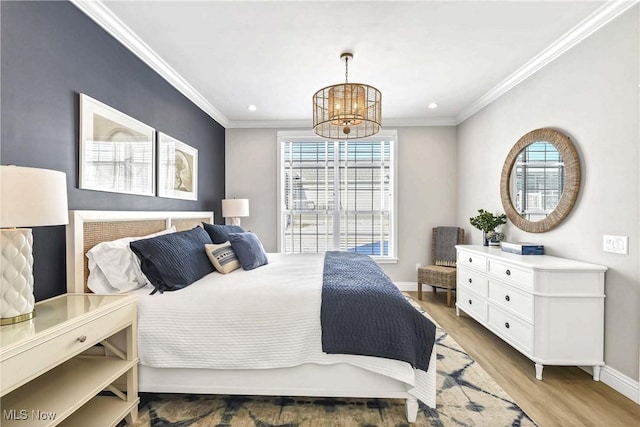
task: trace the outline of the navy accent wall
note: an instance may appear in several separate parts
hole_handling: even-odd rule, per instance
[[[224,128],[196,106],[72,4],[67,2],[22,2],[0,1],[1,68],[0,72],[1,118],[0,163],[60,170],[67,173],[69,209],[111,210],[214,210],[220,220],[220,201],[224,195]],[[197,148],[199,156],[199,201],[190,201],[82,190],[78,186],[79,93],[84,93],[154,128]],[[34,228],[34,290],[37,301],[66,292],[65,251],[65,226]]]

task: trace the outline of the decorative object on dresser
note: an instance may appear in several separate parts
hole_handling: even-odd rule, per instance
[[[525,256],[491,250],[482,246],[457,245],[458,284],[457,315],[462,310],[534,362],[537,379],[542,380],[543,365],[593,366],[593,379],[599,381],[600,371],[604,363],[604,291],[606,267],[547,255]]]
[[[15,227],[61,225],[68,224],[66,173],[44,169],[2,165],[0,169],[0,240],[1,251],[0,326],[28,320],[34,316],[34,307],[35,301],[33,293],[34,280],[33,275],[33,254],[32,249],[33,237],[31,228],[17,228]]]
[[[158,196],[163,197],[187,200],[197,200],[198,196],[198,150],[166,134],[158,132]]]
[[[495,215],[492,213],[483,209],[478,209],[478,215],[470,218],[470,224],[474,227],[482,231],[483,231],[483,246],[498,246],[504,237],[504,233],[496,232],[497,227],[506,223],[506,214]]]
[[[313,97],[313,131],[318,135],[329,139],[340,140],[363,138],[378,133],[381,128],[381,94],[379,90],[366,84],[348,82],[348,62],[353,59],[353,53],[345,52],[340,55],[340,59],[345,61],[345,82],[325,87],[316,92]]]
[[[521,243],[501,242],[501,247],[502,251],[516,254],[521,255],[544,255],[544,245],[535,244],[531,243]]]
[[[436,294],[438,288],[443,288],[447,290],[447,302],[448,306],[452,306],[452,300],[451,291],[456,289],[456,258],[455,245],[464,243],[464,229],[457,227],[434,227],[432,230],[431,247],[431,265],[418,268],[418,298],[422,301],[422,283],[431,286],[434,294]]]
[[[225,218],[230,218],[231,225],[240,226],[241,224],[241,217],[249,217],[249,199],[233,199],[222,199],[222,216]]]
[[[22,426],[116,426],[125,416],[129,424],[136,422],[139,399],[137,371],[138,361],[136,340],[137,334],[137,319],[136,300],[133,295],[99,295],[66,294],[35,304],[39,315],[30,321],[4,327],[0,336],[0,400],[3,427]],[[116,335],[120,341],[110,339]]]
[[[567,217],[576,201],[580,187],[581,175],[580,161],[577,151],[568,136],[561,132],[550,128],[540,128],[532,131],[521,137],[509,152],[503,166],[501,177],[500,190],[502,204],[509,219],[515,226],[525,231],[538,233],[547,231],[558,225]],[[539,181],[545,181],[544,189],[540,189],[538,185]]]
[[[151,196],[155,196],[155,132],[153,128],[125,114],[84,94],[80,94],[80,136],[79,159],[79,187],[83,189],[132,194]]]
[[[489,246],[500,246],[505,237],[505,233],[499,232],[495,231],[490,231],[486,233],[484,240],[486,241],[488,247]]]

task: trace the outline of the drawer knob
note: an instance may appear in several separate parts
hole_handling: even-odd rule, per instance
[[[508,295],[506,295],[505,298],[506,301],[510,301],[510,296]]]
[[[510,326],[508,322],[505,322],[505,326],[508,330],[510,327]]]
[[[508,268],[506,271],[506,275],[509,276],[511,275],[511,272]]]
[[[472,279],[470,277],[468,280],[469,283],[472,283]]]
[[[472,305],[472,301],[473,300],[469,299],[469,305]]]
[[[80,341],[78,342],[83,343],[85,342],[87,338],[86,335],[83,335],[79,337],[78,336],[77,341]]]
[[[472,263],[472,259],[471,256],[469,259],[469,263]]]

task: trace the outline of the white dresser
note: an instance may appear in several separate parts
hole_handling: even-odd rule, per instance
[[[604,340],[604,277],[607,267],[545,255],[529,255],[525,256],[502,252],[499,248],[469,245],[457,245],[457,315],[462,310],[516,349],[535,362],[536,378],[541,380],[544,365],[593,366],[593,378],[598,382],[601,368],[604,364],[603,354]]]

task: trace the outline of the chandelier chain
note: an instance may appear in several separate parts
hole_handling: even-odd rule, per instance
[[[345,56],[345,83],[348,83],[348,63],[349,57],[347,56]]]

